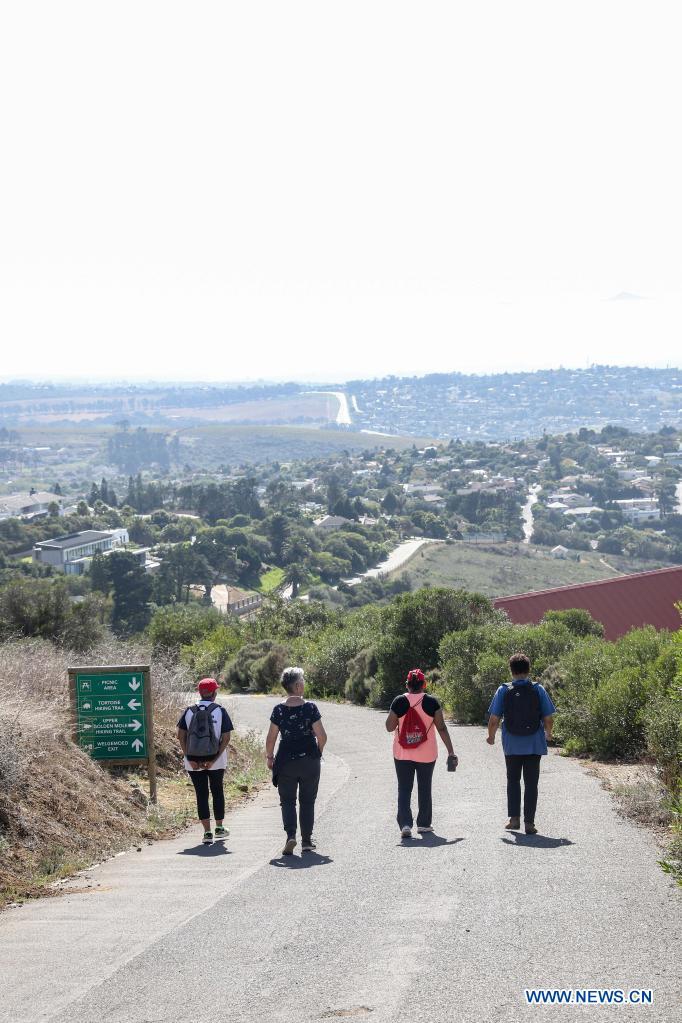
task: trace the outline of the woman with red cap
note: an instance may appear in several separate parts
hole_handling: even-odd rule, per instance
[[[224,826],[225,803],[223,787],[224,774],[227,767],[227,748],[234,728],[226,709],[215,702],[218,686],[216,679],[204,678],[197,684],[200,699],[196,704],[187,708],[178,722],[177,735],[184,754],[184,765],[195,788],[198,816],[204,831],[203,844],[210,845],[213,841],[210,817],[209,788],[213,803],[216,838],[226,837],[229,833]]]
[[[411,797],[415,775],[417,779],[418,799],[417,832],[422,834],[432,832],[432,778],[438,751],[436,730],[448,752],[447,769],[454,772],[457,762],[439,701],[425,692],[426,680],[422,670],[415,668],[408,673],[406,682],[407,692],[394,699],[385,723],[387,731],[394,733],[393,752],[398,784],[398,806],[397,821],[403,839],[410,839],[412,835],[413,818],[411,806]]]

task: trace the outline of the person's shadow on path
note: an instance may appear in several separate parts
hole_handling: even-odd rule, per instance
[[[575,843],[567,838],[553,838],[546,836],[538,835],[529,835],[518,833],[513,833],[513,837],[502,837],[501,841],[507,844],[518,847],[523,846],[550,849],[574,845]]]
[[[449,845],[454,845],[464,841],[463,837],[456,838],[450,840],[443,836],[438,835],[435,833],[430,832],[423,834],[416,838],[403,839],[397,843],[399,848],[412,849],[417,849],[425,847],[439,847]]]
[[[231,855],[231,850],[227,849],[221,841],[217,841],[210,845],[204,845],[202,844],[179,851],[177,855],[205,857],[209,858],[222,855]]]
[[[313,852],[307,852],[300,856],[290,855],[285,856],[281,855],[270,860],[270,865],[288,869],[304,869],[333,863],[331,857]]]

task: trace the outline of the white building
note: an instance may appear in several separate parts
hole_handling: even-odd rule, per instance
[[[50,565],[66,574],[80,575],[88,571],[94,554],[106,554],[129,543],[128,531],[123,528],[105,531],[86,530],[35,543],[33,550],[33,562]],[[141,563],[145,565],[146,549],[131,552],[141,555]]]
[[[353,520],[340,516],[326,515],[321,518],[314,520],[315,528],[323,532],[327,532],[340,529],[347,524],[351,523]]]
[[[568,554],[568,549],[562,545],[558,545],[551,549],[550,553],[551,557],[555,559],[559,559],[563,560],[567,558]]]
[[[593,515],[597,515],[603,512],[602,508],[595,506],[586,506],[584,507],[578,507],[568,508],[564,513],[565,516],[572,516],[578,519],[590,518]]]
[[[37,491],[31,494],[27,492],[14,494],[0,497],[0,520],[14,517],[28,519],[48,515],[50,504],[57,504],[60,516],[64,514],[64,497],[50,492]]]
[[[660,521],[661,515],[658,501],[654,498],[640,498],[634,499],[617,500],[613,503],[621,510],[625,519],[631,524],[636,524]]]
[[[560,490],[550,494],[548,498],[548,502],[559,502],[569,508],[576,507],[584,507],[591,504],[591,499],[588,495],[580,494],[566,490]]]
[[[550,550],[550,556],[555,559],[562,560],[580,560],[578,553],[569,549],[562,545],[558,545]]]

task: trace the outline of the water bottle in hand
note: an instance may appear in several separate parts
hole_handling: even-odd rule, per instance
[[[447,772],[454,772],[458,765],[458,757],[454,754],[452,754],[447,757]]]

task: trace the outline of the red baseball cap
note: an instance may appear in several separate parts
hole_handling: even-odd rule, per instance
[[[219,687],[218,682],[213,678],[208,678],[208,677],[199,681],[197,685],[197,690],[202,691],[207,691],[216,692]]]
[[[424,684],[425,680],[425,675],[418,667],[409,671],[407,677],[407,681],[419,681]]]

